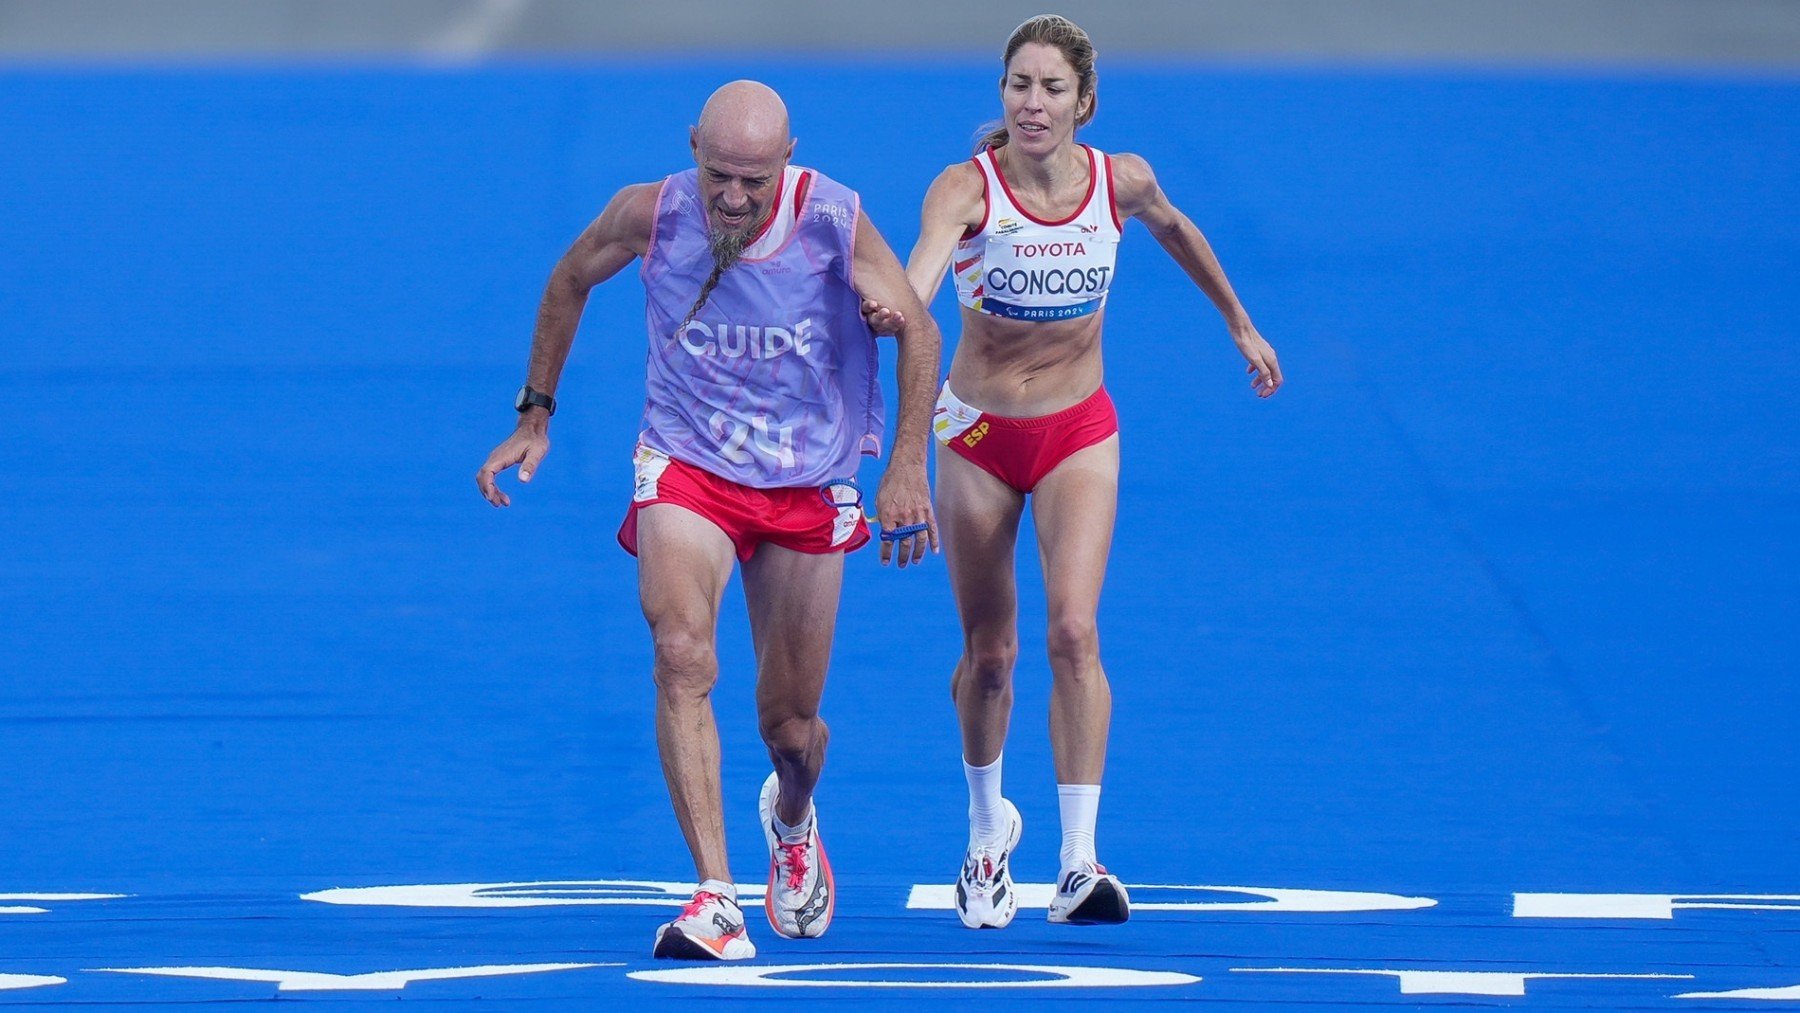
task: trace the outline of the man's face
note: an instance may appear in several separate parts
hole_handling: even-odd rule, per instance
[[[724,235],[747,239],[762,227],[772,212],[783,172],[793,149],[792,142],[756,145],[728,137],[710,137],[703,140],[696,131],[692,143],[699,172],[699,191],[707,211],[709,227],[716,237]]]

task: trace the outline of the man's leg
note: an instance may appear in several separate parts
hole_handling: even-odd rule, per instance
[[[720,785],[720,746],[709,695],[718,675],[715,639],[718,610],[734,559],[734,545],[718,526],[681,506],[655,503],[639,510],[638,535],[641,604],[653,638],[657,737],[662,766],[675,813],[701,879],[731,883],[726,853]]]
[[[765,783],[758,803],[771,860],[765,911],[776,932],[791,938],[816,937],[828,930],[835,907],[834,879],[821,840],[811,797],[824,761],[829,732],[818,712],[829,661],[844,564],[843,553],[808,554],[765,543],[744,566],[744,586],[758,662],[757,700],[761,730],[775,771]]]
[[[765,543],[743,567],[745,594],[757,660],[757,701],[761,731],[780,783],[780,800],[775,814],[784,823],[795,827],[805,820],[823,762],[829,733],[818,713],[834,634],[844,566],[843,553],[808,554]]]

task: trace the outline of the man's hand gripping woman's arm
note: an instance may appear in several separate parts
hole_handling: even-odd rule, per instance
[[[876,494],[876,514],[882,528],[881,563],[895,559],[901,567],[921,561],[928,550],[938,550],[938,535],[927,474],[927,454],[940,365],[941,337],[936,325],[914,292],[896,256],[867,217],[860,212],[854,251],[855,290],[865,301],[894,309],[902,322],[898,328],[898,417],[889,461]]]

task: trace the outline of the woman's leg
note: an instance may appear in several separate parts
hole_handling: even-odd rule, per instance
[[[1014,551],[1025,496],[950,450],[938,454],[937,516],[949,573],[964,632],[964,648],[950,685],[961,725],[965,762],[975,766],[988,766],[1000,756],[1007,733],[1013,696],[1011,678],[1017,651]]]
[[[1111,924],[1129,918],[1129,901],[1123,885],[1098,864],[1094,837],[1110,722],[1111,695],[1100,659],[1097,614],[1114,525],[1119,464],[1119,442],[1116,434],[1063,460],[1034,490],[1033,506],[1047,590],[1049,655],[1053,679],[1050,722],[1062,822],[1061,871],[1048,915],[1051,922]]]
[[[1111,708],[1110,689],[1100,660],[1097,614],[1115,519],[1119,465],[1119,441],[1116,435],[1096,445],[1082,449],[1060,463],[1034,490],[1032,503],[1047,591],[1049,657],[1053,680],[1050,719],[1051,737],[1059,783],[1099,785],[1104,769]]]
[[[955,888],[957,914],[965,926],[998,928],[1008,925],[1016,912],[1016,893],[1009,872],[1010,854],[1023,828],[1016,811],[1001,793],[1002,755],[1013,700],[1012,673],[1017,654],[1014,554],[1024,495],[951,451],[939,453],[937,518],[964,632],[964,649],[950,684],[962,729],[964,768],[969,790],[969,843]]]

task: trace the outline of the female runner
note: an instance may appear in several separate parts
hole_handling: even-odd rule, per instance
[[[927,306],[950,268],[961,305],[962,335],[933,417],[938,454],[938,520],[964,632],[964,649],[952,679],[970,795],[970,841],[955,892],[957,914],[969,927],[1004,927],[1017,910],[1008,861],[1023,828],[1017,809],[1001,795],[1001,759],[1012,703],[1011,676],[1017,654],[1014,560],[1018,524],[1030,497],[1048,596],[1048,649],[1052,675],[1050,725],[1063,833],[1057,891],[1047,917],[1054,923],[1117,923],[1129,917],[1127,890],[1097,860],[1093,839],[1110,722],[1111,695],[1100,659],[1096,617],[1114,522],[1120,455],[1116,412],[1102,384],[1101,332],[1124,221],[1138,218],[1222,314],[1258,396],[1270,397],[1283,381],[1274,351],[1253,326],[1202,233],[1163,193],[1144,158],[1103,153],[1076,141],[1076,130],[1093,118],[1097,102],[1094,48],[1085,32],[1066,18],[1044,14],[1020,24],[1006,43],[1000,91],[1005,119],[980,142],[975,158],[946,168],[929,188],[906,275]],[[877,329],[893,329],[899,315],[868,306]]]

